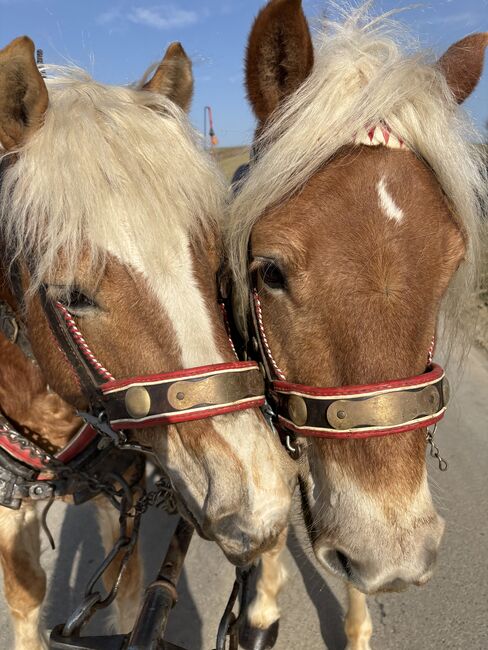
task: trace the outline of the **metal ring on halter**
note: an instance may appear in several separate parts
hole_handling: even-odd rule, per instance
[[[297,446],[293,446],[291,441],[291,437],[290,435],[286,435],[285,442],[286,447],[289,452],[294,455],[299,453],[299,449],[297,444]]]
[[[97,431],[103,435],[98,444],[98,449],[103,449],[110,445],[110,442],[114,443],[117,447],[127,442],[127,437],[124,431],[114,431],[110,425],[107,414],[105,410],[101,410],[97,415],[89,412],[81,411],[77,411],[76,415],[81,418],[90,425]]]

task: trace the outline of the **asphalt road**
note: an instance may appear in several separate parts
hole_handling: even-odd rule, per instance
[[[447,529],[436,576],[425,588],[413,588],[402,594],[390,594],[368,599],[374,623],[373,649],[379,650],[488,650],[488,478],[488,358],[483,352],[473,351],[465,371],[464,380],[456,391],[447,419],[439,428],[438,436],[442,452],[449,461],[449,472],[441,474],[434,463],[430,463],[433,490],[439,509],[447,521]],[[317,650],[321,649],[342,650],[346,644],[342,627],[344,592],[341,584],[323,574],[307,551],[297,509],[285,557],[290,577],[281,597],[282,613],[281,629],[277,650]],[[44,614],[45,626],[49,628],[64,620],[76,604],[85,579],[102,557],[101,544],[96,529],[92,505],[67,508],[62,504],[56,504],[50,516],[58,550],[52,552],[43,538],[42,562],[49,575],[49,591]],[[193,541],[180,587],[181,598],[171,618],[167,638],[192,650],[209,650],[214,647],[214,638],[233,580],[233,571],[216,546],[198,539]],[[155,574],[175,522],[152,510],[143,526],[142,547],[148,580]],[[3,598],[0,602],[0,649],[13,650],[13,644],[6,607]],[[100,633],[108,629],[108,616],[94,620],[90,631]]]

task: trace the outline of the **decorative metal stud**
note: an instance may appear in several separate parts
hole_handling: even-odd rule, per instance
[[[297,395],[290,395],[288,402],[288,409],[289,415],[294,424],[298,426],[302,426],[306,424],[307,420],[308,414],[307,406],[305,400],[301,397]]]
[[[146,388],[139,386],[129,388],[125,396],[125,407],[132,418],[143,418],[149,414],[151,406],[151,398],[149,393]]]

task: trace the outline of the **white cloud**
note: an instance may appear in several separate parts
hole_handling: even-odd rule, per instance
[[[133,23],[147,26],[162,30],[187,26],[198,22],[198,14],[194,11],[186,10],[178,8],[172,5],[158,5],[149,7],[134,7],[131,12],[127,15],[128,20]]]
[[[154,28],[160,30],[189,26],[198,22],[200,18],[199,14],[194,11],[179,8],[172,4],[164,4],[145,6],[134,6],[128,11],[122,11],[120,6],[115,6],[102,13],[97,18],[97,23],[101,25],[108,25],[120,28],[126,27],[128,23],[136,24]]]
[[[101,14],[97,18],[97,23],[104,25],[106,24],[110,24],[119,19],[122,18],[121,13],[119,8],[114,7]]]

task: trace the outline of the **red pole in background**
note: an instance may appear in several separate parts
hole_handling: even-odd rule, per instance
[[[204,145],[207,150],[207,116],[208,118],[208,125],[209,127],[208,134],[210,149],[212,153],[214,148],[218,145],[218,139],[215,133],[214,127],[212,110],[210,106],[204,106]]]

